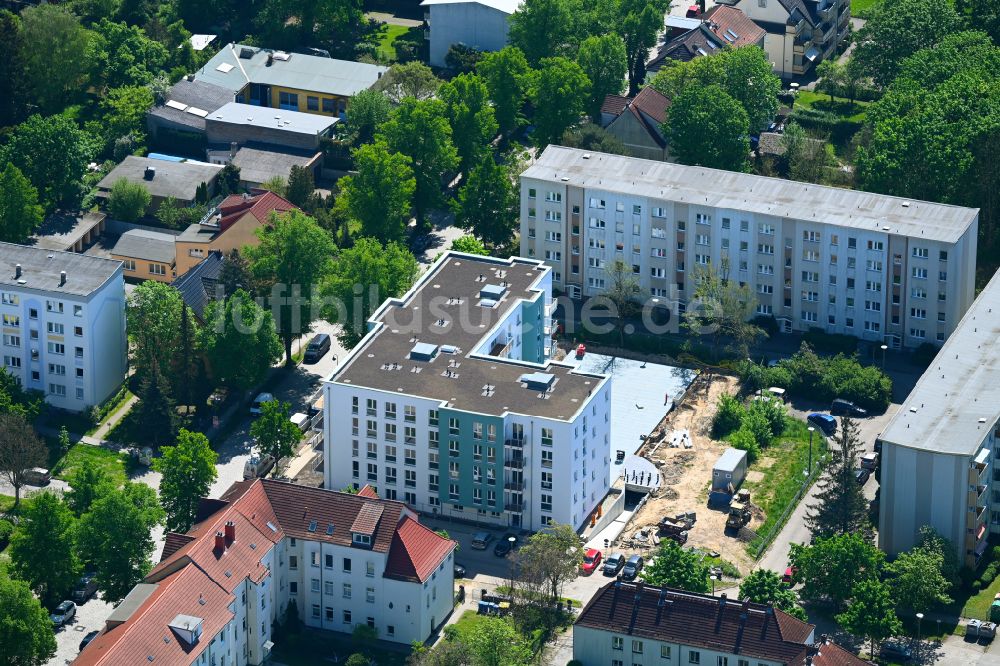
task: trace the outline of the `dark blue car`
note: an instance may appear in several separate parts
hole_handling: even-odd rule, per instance
[[[835,418],[827,414],[819,413],[812,413],[807,417],[807,421],[817,427],[827,436],[832,436],[836,433],[837,427],[837,422]]]

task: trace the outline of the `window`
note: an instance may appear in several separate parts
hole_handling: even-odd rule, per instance
[[[881,302],[877,301],[865,300],[865,308],[867,311],[880,312],[881,310]]]
[[[589,201],[589,205],[591,208],[602,209],[606,209],[606,201],[602,199],[591,197]]]
[[[322,112],[325,113],[331,114],[335,113],[335,109],[334,100],[330,98],[322,98]]]
[[[47,344],[48,352],[52,354],[61,355],[65,355],[65,345],[61,343],[49,342]],[[15,346],[19,346],[19,344]]]
[[[911,317],[918,319],[925,319],[927,314],[926,309],[920,308],[911,308],[910,313]]]
[[[283,91],[279,92],[279,108],[286,110],[290,110],[297,111],[299,107],[297,94]]]
[[[764,275],[774,275],[774,270],[772,265],[762,264],[758,264],[758,273]]]
[[[701,265],[707,265],[711,263],[711,259],[710,255],[700,254],[695,254],[695,263]]]
[[[319,604],[312,604],[312,617],[315,618],[319,618],[320,616],[320,608]]]
[[[879,293],[882,291],[882,283],[877,281],[866,281],[866,290],[869,291]]]
[[[816,272],[802,271],[802,281],[810,283],[819,283],[819,274]]]
[[[552,192],[550,191],[546,193],[545,200],[551,202],[556,202],[558,203],[562,201],[562,194],[559,192]]]
[[[867,249],[877,251],[884,251],[884,245],[883,241],[868,240],[867,243]]]
[[[47,300],[46,303],[46,308],[48,312],[63,313],[64,309],[64,305],[62,302]]]
[[[650,269],[651,277],[656,278],[666,278],[666,272],[664,268],[659,268],[655,267]]]
[[[367,457],[370,459],[377,459],[378,452],[378,447],[376,442],[366,442],[367,450]],[[370,422],[373,424],[375,422]]]
[[[803,250],[803,260],[807,261],[811,261],[815,262],[820,260],[820,256],[818,251],[814,250]]]
[[[343,624],[352,624],[352,614],[350,610],[343,610]]]
[[[552,495],[542,493],[541,496],[540,507],[541,505],[541,511],[546,512],[552,512]]]
[[[416,472],[413,470],[404,470],[404,486],[411,488],[415,488],[416,484]]]
[[[757,291],[762,294],[773,294],[773,286],[766,284],[757,284]]]
[[[911,328],[910,331],[910,336],[916,339],[925,339],[925,329]]]
[[[49,374],[61,376],[65,376],[66,372],[66,368],[65,365],[50,363],[49,362],[48,367]]]
[[[940,271],[939,274],[939,281],[943,282],[947,281],[947,272],[945,271]]]
[[[660,651],[660,655],[662,659],[671,659],[671,646],[667,645],[661,645]]]
[[[367,466],[367,479],[371,481],[378,481],[378,466],[370,462]]]
[[[397,456],[397,450],[396,446],[388,445],[385,448],[385,458],[386,462],[396,462]]]
[[[688,654],[688,664],[700,664],[700,652],[692,650],[690,650]],[[761,0],[761,2],[766,2],[766,0]]]
[[[550,211],[546,210],[545,213],[545,220],[551,222],[561,222],[561,212],[557,211]]]
[[[528,191],[528,198],[533,199],[537,196],[535,188],[529,188]]]
[[[820,233],[816,231],[803,231],[803,241],[810,242],[820,242]]]
[[[366,603],[375,603],[375,591],[374,587],[366,587]]]
[[[154,275],[162,276],[166,275],[166,266],[162,264],[149,263],[149,274]]]
[[[541,453],[541,463],[542,467],[552,468],[553,464],[553,455],[552,451],[543,450]]]
[[[391,442],[395,442],[397,434],[397,427],[395,423],[386,423],[385,426],[385,440]]]
[[[552,490],[552,482],[553,476],[551,472],[546,472],[542,471],[541,474],[541,488],[544,490]]]
[[[666,216],[665,208],[659,207],[653,207],[651,210],[652,217],[661,218],[665,218]]]
[[[632,652],[636,654],[643,654],[643,643],[641,640],[637,640],[633,639],[632,642]]]
[[[913,278],[920,279],[926,279],[928,271],[924,268],[913,267],[911,274]]]
[[[939,261],[944,262],[948,261],[948,255],[947,251],[939,251]]]
[[[320,580],[317,578],[311,578],[311,592],[316,593],[320,593]]]
[[[83,358],[83,349],[84,348],[76,346],[78,347],[74,347],[74,357],[80,359],[78,358]]]
[[[709,245],[710,241],[709,235],[705,234],[696,234],[696,244],[701,245]]]
[[[15,335],[3,334],[3,344],[7,346],[17,347],[21,347],[20,336]]]
[[[545,240],[548,242],[562,242],[561,232],[553,231],[546,231],[545,236]]]
[[[770,255],[774,255],[774,247],[772,244],[758,243],[758,253],[763,254]]]
[[[74,329],[74,335],[77,337],[82,337],[83,335],[83,327],[79,326],[75,326]]]
[[[623,644],[624,640],[622,637],[614,636],[612,638],[612,649],[617,650],[623,650]]]
[[[912,256],[915,258],[920,258],[927,259],[929,256],[929,249],[927,248],[914,247],[913,249]]]
[[[314,96],[307,96],[307,111],[319,111],[319,98]]]
[[[552,446],[553,444],[554,433],[552,428],[547,428],[543,427],[541,430],[541,442],[543,446]]]

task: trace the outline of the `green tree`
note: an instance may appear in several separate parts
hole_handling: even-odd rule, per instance
[[[531,650],[525,645],[521,634],[509,619],[496,617],[486,619],[478,623],[475,631],[469,632],[464,641],[468,647],[474,666],[513,666],[531,663]]]
[[[389,119],[392,109],[392,105],[387,97],[383,93],[376,90],[366,89],[359,92],[352,97],[348,105],[347,116],[347,122],[351,143],[358,146],[372,142],[378,128]]]
[[[224,289],[223,293],[227,298],[241,288],[252,294],[255,293],[254,280],[248,262],[239,249],[235,248],[225,255],[220,273],[219,281]]]
[[[788,166],[788,177],[793,180],[804,182],[821,183],[825,180],[825,172],[828,167],[833,166],[835,162],[828,153],[824,141],[809,136],[805,129],[795,122],[790,122],[781,137],[781,141],[785,148],[785,159]]]
[[[470,232],[492,248],[502,247],[510,243],[518,223],[519,211],[519,201],[508,168],[496,162],[492,155],[486,155],[468,174],[452,205],[456,225]]]
[[[515,581],[515,596],[520,595],[529,603],[537,602],[540,595],[546,597],[551,601],[558,600],[563,586],[566,582],[575,578],[582,560],[579,537],[570,525],[552,523],[546,531],[537,532],[529,537],[526,542],[514,555],[519,574]]]
[[[87,513],[94,502],[115,489],[115,485],[102,467],[85,465],[76,469],[69,480],[69,488],[64,494],[64,499],[67,505],[77,517]]]
[[[361,238],[356,241],[353,247],[341,251],[323,287],[324,296],[333,298],[337,304],[336,309],[325,312],[326,319],[339,321],[341,325],[340,341],[347,349],[355,346],[367,332],[367,320],[386,299],[402,295],[411,287],[419,271],[418,263],[410,251],[400,243],[393,242],[383,245],[373,238]]]
[[[0,42],[6,46],[5,58],[0,59],[0,127],[9,127],[19,122],[26,116],[29,94],[25,77],[25,65],[26,55],[21,20],[17,14],[5,9],[0,11]]]
[[[625,46],[620,38],[614,34],[587,37],[580,45],[576,60],[591,83],[590,93],[587,108],[593,122],[601,123],[601,107],[606,96],[613,94],[619,94],[622,90],[627,67]]]
[[[42,223],[44,212],[38,201],[38,191],[17,167],[9,162],[0,174],[0,238],[3,242],[24,243]]]
[[[597,124],[587,123],[570,129],[565,132],[560,142],[563,146],[578,148],[586,151],[607,153],[627,156],[631,156],[631,152],[626,147],[622,141]]]
[[[365,655],[361,653],[355,653],[350,655],[345,663],[345,666],[369,666],[370,662],[369,658]]]
[[[539,66],[545,59],[559,56],[569,56],[573,51],[577,36],[578,19],[582,10],[582,4],[577,0],[525,0],[509,19],[509,43],[520,50],[532,66]]]
[[[391,151],[400,153],[410,158],[415,180],[413,207],[418,229],[424,226],[426,213],[444,202],[441,183],[446,175],[459,165],[458,153],[452,141],[452,132],[447,117],[447,108],[444,102],[434,99],[420,100],[407,96],[399,105],[388,122],[384,123],[378,136],[383,137]]]
[[[362,233],[378,239],[383,242],[403,240],[416,185],[410,157],[397,152],[391,152],[383,140],[361,146],[352,151],[357,174],[345,176],[339,181],[340,191],[337,201],[337,207],[344,211],[347,216],[360,222]]]
[[[155,363],[144,375],[139,387],[138,395],[139,401],[132,411],[134,422],[141,425],[145,442],[154,447],[158,447],[170,441],[174,438],[178,425],[178,417],[175,402],[169,384]]]
[[[531,70],[522,50],[509,46],[499,51],[485,54],[477,65],[476,71],[485,79],[494,108],[495,116],[501,132],[507,134],[516,129],[521,119],[521,111],[530,86]]]
[[[272,364],[281,358],[282,348],[271,314],[258,305],[247,291],[239,289],[225,300],[210,302],[205,311],[206,324],[201,331],[201,347],[205,352],[213,376],[226,385],[248,391],[264,380]]]
[[[539,147],[558,142],[568,128],[578,123],[585,110],[588,93],[591,83],[580,66],[572,60],[560,57],[542,59],[530,92],[531,100],[535,107],[535,134],[533,138]]]
[[[0,164],[13,163],[38,191],[40,202],[49,212],[58,204],[69,200],[79,195],[79,185],[86,171],[91,154],[89,138],[69,119],[62,116],[43,117],[39,115],[33,115],[10,133],[6,146],[0,148]],[[37,9],[54,6],[41,4]]]
[[[994,43],[1000,43],[1000,5],[990,0],[956,0],[955,8],[959,15],[965,17],[968,24],[974,25],[978,29],[982,30],[989,34]]]
[[[960,583],[959,575],[960,565],[954,546],[951,541],[941,536],[927,524],[919,529],[920,538],[916,547],[924,551],[941,555],[942,561],[940,572],[951,587]]]
[[[867,638],[871,644],[871,655],[877,654],[876,646],[887,638],[899,634],[903,628],[895,610],[894,590],[884,583],[876,579],[870,579],[858,583],[853,590],[853,597],[844,612],[836,616],[836,622],[847,631],[857,636]]]
[[[376,91],[381,92],[394,104],[401,104],[405,98],[410,97],[420,100],[425,100],[433,96],[437,91],[441,83],[428,66],[418,61],[413,61],[407,63],[395,64],[387,71],[371,89]]]
[[[124,598],[132,588],[144,578],[152,566],[150,559],[155,547],[150,531],[163,520],[163,511],[156,499],[156,492],[143,484],[127,483],[124,488],[114,490],[94,502],[90,510],[81,518],[78,538],[81,556],[94,569],[102,598],[109,602],[116,602]]]
[[[233,163],[227,163],[219,173],[218,180],[218,184],[219,194],[225,196],[238,193],[240,191],[241,173],[241,169]]]
[[[909,611],[926,613],[933,607],[940,604],[949,604],[952,600],[948,594],[951,584],[944,576],[942,572],[944,561],[943,555],[932,547],[927,548],[919,547],[899,554],[896,560],[886,566],[887,584],[891,586],[892,592],[899,608]]]
[[[803,621],[807,621],[807,617],[803,608],[799,606],[796,595],[783,582],[781,577],[778,573],[765,569],[756,569],[741,581],[739,589],[739,598],[748,600],[753,603],[772,605],[776,608],[789,614]]]
[[[260,184],[260,189],[269,191],[284,197],[287,193],[287,180],[281,176],[274,176]]]
[[[302,434],[296,425],[290,421],[290,404],[274,400],[261,404],[261,412],[251,425],[250,432],[255,447],[260,454],[273,456],[276,462],[285,457],[291,456],[295,452],[294,447],[301,440]]]
[[[22,412],[18,411],[0,413],[0,477],[13,487],[15,492],[14,508],[19,505],[21,488],[25,485],[25,473],[32,468],[45,466],[47,458],[46,447]]]
[[[762,329],[750,322],[756,307],[756,298],[750,287],[731,278],[728,257],[724,256],[717,269],[711,264],[695,267],[692,278],[692,300],[684,315],[682,325],[691,336],[709,336],[712,342],[713,358],[717,360],[723,341],[727,340],[742,357],[747,357],[754,342],[764,334]]]
[[[880,579],[883,567],[885,555],[860,534],[843,534],[827,538],[817,537],[811,545],[791,544],[790,564],[796,570],[795,579],[804,583],[799,596],[806,600],[826,600],[838,606],[853,596],[856,585],[863,581]]]
[[[5,573],[0,573],[0,663],[16,666],[41,666],[55,655],[56,647],[53,626],[48,613],[33,594],[27,583],[12,579]]]
[[[832,58],[828,58],[819,63],[816,67],[816,73],[819,78],[815,87],[818,92],[829,94],[831,104],[834,100],[834,96],[839,96],[843,87],[843,80],[846,69],[846,64]]]
[[[363,3],[359,0],[264,0],[254,4],[258,12],[253,20],[257,28],[253,32],[261,37],[261,42],[276,48],[288,49],[305,46],[319,46],[329,51],[333,57],[353,60],[362,55],[373,57],[378,40],[384,29],[379,23],[368,18],[364,13]],[[223,11],[229,14],[238,14],[242,6],[234,4]],[[223,20],[231,20],[232,16],[226,15]]]
[[[854,420],[845,416],[840,419],[840,428],[835,438],[836,446],[831,449],[831,461],[824,475],[818,483],[816,503],[810,506],[805,520],[813,535],[825,537],[844,534],[868,534],[867,503],[862,487],[855,481],[854,474],[859,465],[859,458],[862,451],[862,444],[859,438],[858,427]]]
[[[139,284],[129,296],[127,304],[127,330],[133,357],[132,366],[140,383],[148,377],[154,366],[165,377],[167,393],[173,394],[177,379],[170,374],[180,354],[182,321],[182,310],[185,306],[179,291],[170,285],[155,281],[146,281]]]
[[[449,249],[459,252],[484,256],[489,256],[489,252],[480,240],[473,236],[469,235],[465,235],[453,240]]]
[[[270,291],[268,298],[271,313],[277,313],[276,329],[284,342],[286,365],[292,367],[292,342],[298,336],[307,332],[317,313],[312,306],[313,291],[329,271],[335,246],[329,234],[317,224],[315,220],[297,210],[279,215],[273,215],[270,223],[259,228],[255,232],[259,240],[259,245],[244,248],[253,276],[261,287]]]
[[[707,593],[711,590],[710,573],[710,566],[702,560],[698,553],[684,549],[672,539],[663,539],[661,543],[655,560],[644,568],[640,575],[644,582],[658,586],[665,586],[697,593]]]
[[[315,192],[315,186],[313,174],[310,169],[296,165],[293,165],[290,170],[287,184],[286,195],[287,200],[301,208],[306,207]]]
[[[624,346],[624,338],[629,327],[628,321],[640,311],[642,302],[645,298],[646,292],[641,287],[639,279],[630,265],[622,259],[616,257],[606,268],[607,286],[600,296],[610,307],[611,315],[614,319],[616,329],[618,329],[620,345]]]
[[[150,192],[140,183],[134,183],[124,178],[120,178],[112,186],[108,200],[108,210],[114,218],[127,222],[134,222],[143,217],[152,200]]]
[[[129,86],[145,86],[153,81],[154,76],[166,66],[169,56],[167,49],[164,45],[146,35],[143,29],[134,25],[102,19],[93,26],[93,35],[90,47],[91,82],[96,85],[108,88],[116,88]]]
[[[462,74],[443,84],[439,87],[438,96],[446,105],[446,115],[452,130],[452,139],[458,154],[460,168],[466,175],[473,166],[479,163],[484,155],[492,155],[488,145],[496,135],[498,127],[489,98],[489,94],[485,81],[477,74]]]
[[[160,485],[160,502],[166,514],[166,531],[184,533],[195,523],[200,499],[207,496],[212,483],[217,478],[216,463],[219,455],[213,451],[205,434],[180,429],[175,446],[161,447],[161,457],[154,459],[152,467],[163,475]]]
[[[670,144],[670,150],[680,163],[734,171],[747,171],[749,152],[749,119],[743,107],[719,86],[713,85],[703,88],[692,86],[686,88],[674,100],[668,112],[668,121],[664,128]]]
[[[77,17],[65,5],[51,4],[42,4],[25,8],[21,14],[21,30],[24,79],[32,100],[44,114],[57,112],[65,106],[68,99],[73,99],[84,89],[90,67],[89,60],[91,33],[84,28]]]
[[[121,149],[116,142],[127,138],[129,146],[142,141],[145,135],[147,111],[154,105],[153,91],[148,87],[135,85],[115,88],[108,91],[101,103],[101,118],[86,124],[86,130],[94,136],[104,136],[105,147],[114,146],[116,151]],[[123,156],[115,155],[116,159],[123,159]]]
[[[716,439],[721,439],[739,428],[746,413],[746,409],[735,395],[724,394],[720,397],[716,413],[713,418],[712,427],[712,437]]]
[[[18,578],[27,582],[46,606],[51,607],[66,597],[77,581],[81,568],[75,545],[76,519],[69,507],[52,492],[43,492],[36,495],[31,503],[22,512],[19,523],[10,544],[11,572]]]
[[[855,34],[856,48],[853,55],[862,71],[873,79],[876,85],[886,87],[895,79],[904,60],[921,50],[938,44],[945,36],[958,31],[961,25],[961,20],[951,3],[942,4],[933,0],[887,0],[874,6],[864,26]]]
[[[461,640],[449,639],[437,643],[432,648],[428,648],[423,642],[416,641],[406,662],[407,666],[469,666],[473,661],[468,647]]]
[[[663,17],[670,5],[669,0],[658,0],[651,2],[647,0],[618,0],[618,13],[615,29],[620,34],[624,44],[629,84],[629,97],[638,94],[640,85],[644,82],[646,74],[645,65],[650,49],[656,45],[657,36],[663,28]]]

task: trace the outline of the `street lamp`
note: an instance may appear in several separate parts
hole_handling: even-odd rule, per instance
[[[812,450],[813,434],[815,431],[815,427],[809,425],[808,429],[809,433],[809,446],[808,469],[806,473],[807,478],[811,475],[812,455]]]
[[[884,373],[885,368],[886,352],[888,347],[886,344],[882,344],[880,347],[883,353],[882,356],[882,369]]]
[[[920,612],[916,613],[917,625],[917,641],[919,644],[921,632],[921,622],[924,617],[924,614]]]
[[[510,548],[507,556],[510,562],[510,578],[509,595],[513,601],[514,591],[514,569],[515,563],[513,554],[514,552],[514,546],[516,542],[516,537],[512,535],[507,538]]]

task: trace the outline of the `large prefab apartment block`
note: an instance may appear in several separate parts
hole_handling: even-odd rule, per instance
[[[552,266],[554,287],[574,299],[600,294],[610,285],[606,270],[616,258],[626,261],[650,295],[673,304],[671,330],[676,332],[695,285],[693,275],[698,267],[726,268],[728,277],[750,285],[757,300],[756,313],[774,317],[783,332],[819,329],[831,333],[847,334],[895,348],[945,341],[973,301],[979,210],[752,175],[551,146],[521,176],[521,254]]]
[[[371,318],[369,333],[325,383],[325,483],[328,488],[372,485],[383,498],[402,500],[420,511],[487,523],[537,530],[553,522],[582,526],[608,492],[610,477],[610,381],[602,375],[587,374],[551,360],[552,270],[537,260],[513,258],[505,260],[448,252],[402,297],[387,300]]]

